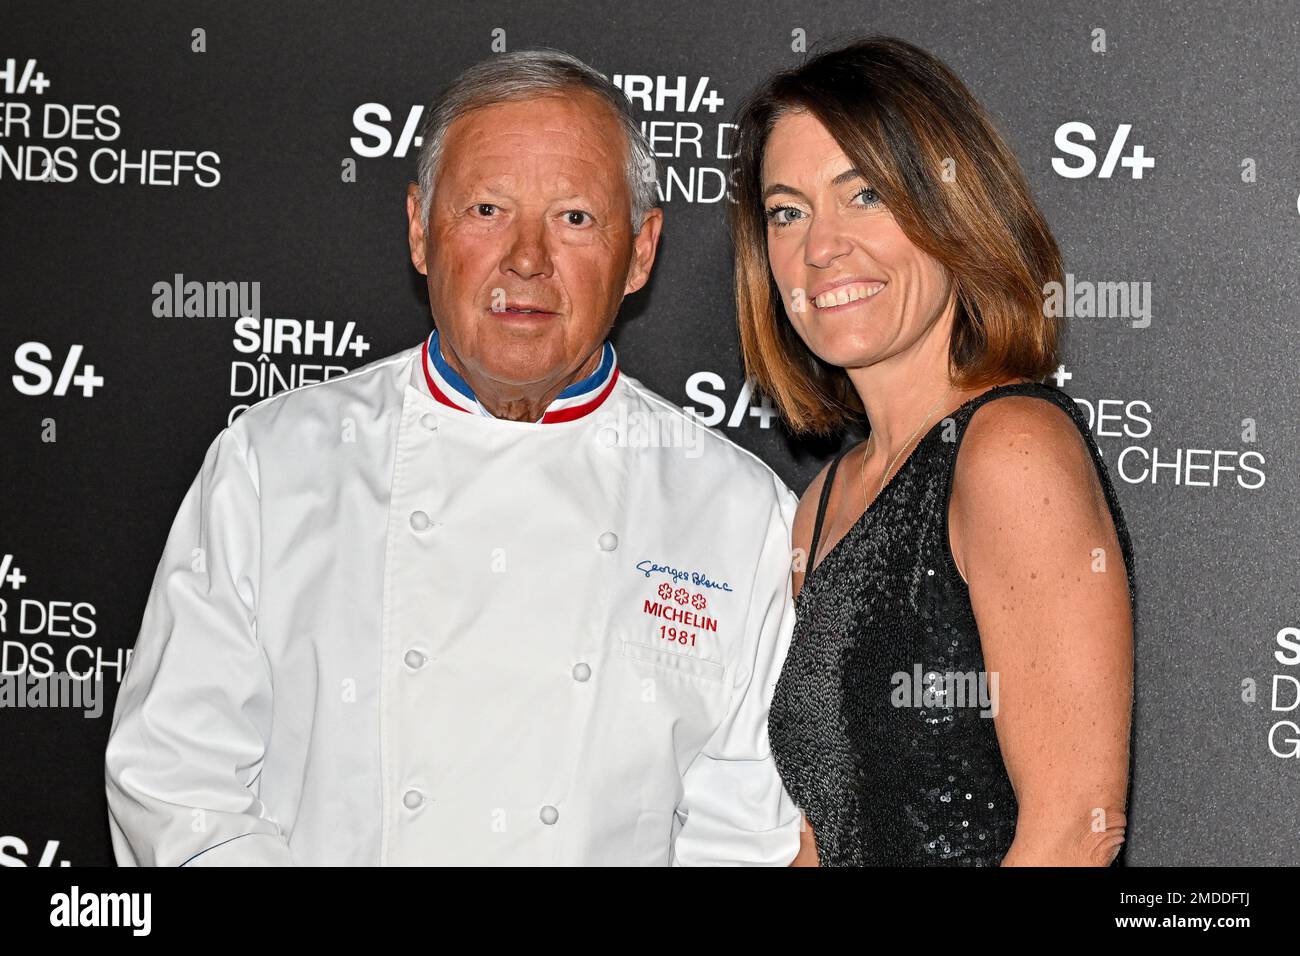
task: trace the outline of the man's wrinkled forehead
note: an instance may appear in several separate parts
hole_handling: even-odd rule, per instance
[[[462,187],[471,184],[493,185],[505,190],[526,185],[533,188],[623,191],[626,146],[624,134],[610,107],[591,94],[578,92],[502,102],[480,107],[458,118],[448,129],[439,179],[449,187]]]

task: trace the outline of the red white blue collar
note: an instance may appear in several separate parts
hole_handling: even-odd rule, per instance
[[[602,404],[612,391],[619,374],[615,352],[611,343],[607,341],[603,344],[601,360],[596,370],[586,377],[566,387],[548,406],[538,423],[546,424],[571,421],[589,414]],[[445,405],[458,410],[491,418],[496,417],[480,404],[467,382],[447,363],[440,350],[436,328],[422,346],[422,362],[426,383],[433,398]]]

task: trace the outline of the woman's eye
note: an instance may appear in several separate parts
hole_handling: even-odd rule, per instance
[[[788,206],[778,206],[767,209],[766,213],[768,220],[779,228],[790,224],[803,214],[801,211],[794,207]],[[789,217],[785,217],[785,213],[796,214]]]
[[[579,210],[571,210],[564,213],[565,220],[569,225],[576,226],[584,225],[592,219],[591,214],[585,211]]]
[[[857,192],[854,196],[855,200],[861,197],[865,197],[862,205],[869,208],[878,205],[882,201],[874,188],[868,186]]]

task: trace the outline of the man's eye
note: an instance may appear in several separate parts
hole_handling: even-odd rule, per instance
[[[474,208],[477,214],[486,217],[491,217],[495,212],[497,208],[495,204],[487,203],[477,203]]]
[[[564,213],[566,223],[573,226],[581,226],[587,224],[592,218],[590,213],[580,210],[571,210]]]

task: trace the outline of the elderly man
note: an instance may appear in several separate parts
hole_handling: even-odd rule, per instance
[[[768,467],[621,372],[608,336],[623,297],[646,284],[660,232],[652,158],[619,90],[571,56],[549,51],[502,55],[468,70],[426,119],[418,180],[407,196],[411,261],[426,278],[435,330],[424,343],[335,379],[281,393],[253,406],[216,437],[171,529],[118,702],[105,763],[113,845],[121,864],[788,864],[797,852],[799,816],[782,786],[767,745],[767,705],[791,635],[790,529],[797,501]]]

